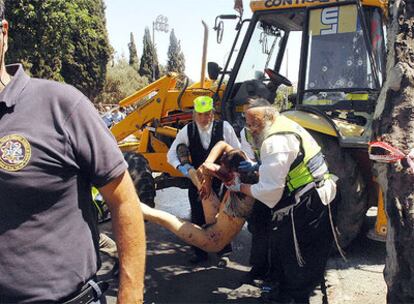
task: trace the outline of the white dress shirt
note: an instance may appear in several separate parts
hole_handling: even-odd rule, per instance
[[[275,207],[282,197],[286,183],[286,178],[289,172],[290,167],[298,155],[300,146],[299,140],[293,135],[287,134],[289,135],[275,135],[268,138],[262,144],[260,152],[261,164],[259,168],[259,182],[251,186],[251,192],[254,198],[262,202],[266,205],[271,208]],[[319,195],[322,201],[325,205],[329,204],[335,197],[336,193],[336,185],[334,181],[330,179],[328,179],[323,186],[317,189]]]
[[[180,162],[177,156],[176,149],[177,145],[181,144],[185,144],[189,147],[189,140],[188,136],[187,125],[179,131],[167,154],[167,160],[169,164],[175,168],[177,168]],[[227,121],[223,121],[223,140],[234,148],[240,149],[240,143],[237,137],[233,128]],[[211,142],[213,124],[212,122],[208,130],[203,130],[197,127],[201,142],[204,149],[207,150]]]

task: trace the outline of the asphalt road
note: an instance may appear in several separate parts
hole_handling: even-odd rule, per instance
[[[241,279],[249,269],[248,261],[250,246],[250,236],[245,226],[233,242],[233,251],[229,257],[224,258],[228,264],[224,267],[218,267],[219,257],[214,254],[209,254],[209,260],[202,264],[195,266],[187,262],[191,253],[190,247],[181,241],[171,233],[163,228],[150,223],[146,223],[147,245],[147,259],[145,283],[145,303],[260,303],[260,289],[254,286],[240,283]],[[386,289],[382,274],[385,260],[385,244],[367,239],[365,235],[361,235],[346,251],[347,262],[338,255],[333,255],[330,259],[327,266],[327,291],[329,303],[351,303],[378,304],[385,303]],[[186,191],[175,188],[157,191],[156,207],[170,212],[184,218],[188,218],[190,214]],[[113,275],[111,286],[106,295],[108,303],[116,303],[117,281]],[[107,277],[111,277],[110,271],[115,260],[102,255],[104,261],[101,273]],[[318,288],[311,299],[311,304],[322,303],[322,294]],[[101,225],[101,230],[111,235],[110,222]],[[373,217],[367,217],[367,227],[371,227],[373,223]]]

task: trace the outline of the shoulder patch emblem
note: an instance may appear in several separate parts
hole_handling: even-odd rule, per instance
[[[5,170],[14,172],[20,170],[26,166],[31,157],[31,147],[29,143],[26,138],[20,135],[16,134],[12,134],[0,138],[0,168]]]

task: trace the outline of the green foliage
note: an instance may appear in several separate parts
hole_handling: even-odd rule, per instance
[[[140,62],[139,74],[148,78],[151,82],[159,78],[160,74],[156,49],[152,41],[151,40],[149,28],[147,27],[144,34],[143,41],[143,49],[142,56]]]
[[[159,69],[159,76],[160,78],[166,75],[167,73],[166,66],[165,66],[161,64],[158,65]]]
[[[185,66],[185,61],[183,52],[182,52],[180,43],[177,39],[174,33],[174,31],[172,28],[170,35],[170,44],[168,50],[167,72],[176,72],[182,75],[184,74]]]
[[[290,109],[292,105],[288,101],[288,96],[294,93],[294,87],[280,86],[276,93],[276,95],[274,105],[279,111],[284,110]]]
[[[104,0],[74,0],[70,1],[60,0],[6,0],[6,16],[10,23],[10,34],[8,56],[8,62],[19,62],[23,63],[28,72],[35,77],[52,79],[72,84],[92,99],[100,92],[104,84],[106,69],[112,50],[109,43],[106,27]]]
[[[136,91],[148,85],[148,80],[144,77],[139,76],[135,69],[131,67],[125,58],[122,58],[112,66],[108,65],[108,68],[106,80],[104,87],[102,91],[95,99],[94,103],[113,104],[117,103],[121,100],[130,95]]]
[[[139,62],[136,45],[135,44],[133,33],[131,31],[130,36],[130,42],[128,43],[129,55],[129,65],[133,67],[137,72],[139,68]]]

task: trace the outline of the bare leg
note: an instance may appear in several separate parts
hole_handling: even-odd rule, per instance
[[[238,233],[241,229],[246,219],[239,217],[233,217],[226,214],[223,210],[223,204],[215,218],[215,222],[206,228],[202,228],[199,226],[179,218],[167,212],[151,208],[146,205],[141,203],[141,206],[145,219],[162,226],[169,230],[187,243],[196,246],[205,251],[210,252],[218,252],[224,248]],[[225,199],[229,197],[226,195]]]

